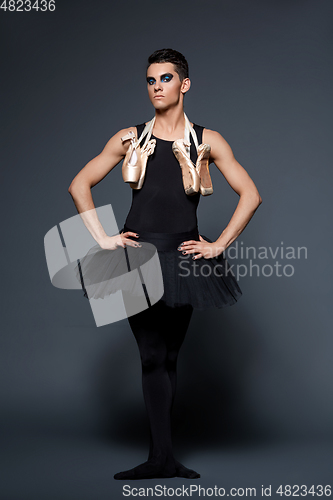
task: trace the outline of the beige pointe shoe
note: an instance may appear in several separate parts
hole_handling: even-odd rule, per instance
[[[136,189],[136,190],[141,189],[142,186],[144,181],[146,171],[146,167],[148,159],[148,155],[149,157],[154,152],[156,144],[156,139],[152,139],[147,142],[147,143],[141,150],[141,165],[142,163],[140,177],[137,183],[130,183],[131,188]]]
[[[196,163],[196,167],[200,180],[200,191],[201,195],[205,196],[213,194],[213,189],[212,182],[209,170],[209,161],[211,146],[208,144],[203,143],[198,146],[198,155]]]
[[[135,183],[139,181],[141,173],[142,167],[142,162],[141,157],[140,146],[135,137],[135,134],[131,131],[121,138],[122,142],[129,140],[131,140],[131,144],[130,144],[124,159],[122,167],[122,174],[124,182]]]
[[[195,166],[188,156],[186,151],[185,146],[191,146],[183,139],[179,139],[174,141],[172,145],[172,150],[180,165],[182,170],[182,175],[184,188],[187,195],[193,195],[199,192],[200,184],[200,178],[197,171]]]

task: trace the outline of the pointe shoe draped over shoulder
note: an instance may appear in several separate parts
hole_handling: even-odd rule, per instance
[[[131,141],[123,161],[122,169],[122,173],[124,182],[138,182],[140,177],[142,164],[140,150],[140,146],[136,139],[135,134],[131,130],[129,133],[121,138],[122,142],[129,140]]]
[[[172,149],[182,169],[183,179],[183,183],[186,194],[191,195],[195,194],[199,192],[204,196],[211,195],[213,192],[212,182],[209,171],[209,161],[211,149],[211,145],[203,143],[199,145],[196,133],[194,129],[191,125],[185,113],[184,112],[185,124],[185,135],[184,140],[176,140],[173,144]],[[197,160],[195,165],[191,160],[190,155],[190,135],[192,136],[197,152]]]
[[[186,147],[190,148],[190,143],[184,140],[180,139],[173,142],[172,149],[181,167],[182,171],[184,189],[187,195],[194,195],[200,191],[201,195],[206,196],[211,195],[213,191],[212,183],[209,171],[209,160],[211,148],[209,144],[200,144],[197,149],[198,155],[196,165],[193,164],[186,150]]]
[[[202,143],[204,144],[200,144],[197,150],[198,153],[198,157],[196,162],[196,166],[198,174],[200,178],[200,193],[204,196],[211,195],[213,192],[212,182],[209,170],[209,162],[211,147],[209,144]]]
[[[124,159],[122,167],[122,174],[124,182],[128,182],[133,189],[141,189],[144,179],[146,170],[146,166],[148,158],[154,151],[156,143],[156,139],[152,139],[146,142],[142,149],[140,147],[140,143],[136,139],[134,132],[131,131],[121,138],[122,142],[129,140],[131,141]]]
[[[172,150],[174,154],[180,165],[182,172],[183,184],[185,191],[186,195],[192,195],[196,194],[199,190],[200,186],[200,178],[197,171],[195,166],[189,157],[185,148],[191,145],[183,139],[179,139],[174,141],[172,145]]]
[[[156,139],[152,139],[147,142],[147,143],[141,150],[141,172],[140,177],[137,183],[130,183],[130,186],[134,189],[141,189],[142,186],[144,181],[146,171],[146,167],[148,159],[149,156],[154,153],[156,143]]]

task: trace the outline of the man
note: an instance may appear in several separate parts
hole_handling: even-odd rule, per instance
[[[196,226],[196,211],[199,195],[187,196],[181,186],[181,174],[177,160],[171,155],[171,146],[174,141],[184,138],[185,119],[183,106],[185,94],[189,91],[191,83],[188,74],[188,65],[184,56],[173,49],[162,49],[149,56],[146,78],[149,98],[155,109],[155,118],[153,134],[158,143],[153,158],[154,169],[148,169],[140,194],[133,189],[134,202],[126,220],[135,221],[130,229],[114,236],[107,236],[97,217],[90,189],[103,179],[125,156],[131,141],[121,141],[131,130],[138,140],[138,127],[123,128],[109,140],[102,152],[88,163],[73,180],[69,188],[75,204],[91,234],[103,249],[113,250],[120,246],[139,246],[138,238],[146,233],[171,237],[175,234],[186,234],[187,228]],[[134,468],[114,475],[115,479],[135,479],[167,477],[199,478],[200,474],[180,464],[173,456],[171,440],[170,415],[175,395],[177,357],[188,327],[197,295],[205,288],[205,303],[229,305],[238,299],[233,296],[226,297],[226,292],[219,289],[222,277],[214,276],[204,283],[202,275],[195,283],[198,288],[189,290],[190,295],[182,298],[180,289],[174,290],[180,304],[169,306],[161,300],[148,309],[128,318],[139,348],[142,362],[143,388],[151,433],[151,445],[148,460]],[[229,145],[218,132],[201,127],[202,143],[210,145],[209,163],[214,163],[240,198],[238,205],[229,223],[216,241],[210,242],[200,236],[187,238],[178,249],[184,255],[190,255],[199,262],[212,262],[241,234],[262,201],[254,183],[244,168],[237,162]],[[176,252],[170,252],[171,259],[177,259]],[[171,286],[178,287],[176,280]],[[147,212],[147,203],[151,209]]]

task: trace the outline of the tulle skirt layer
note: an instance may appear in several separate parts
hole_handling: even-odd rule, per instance
[[[167,305],[173,307],[189,304],[194,308],[201,310],[213,307],[221,308],[235,304],[241,296],[242,292],[234,275],[226,259],[222,254],[217,257],[192,260],[192,254],[184,255],[177,249],[183,241],[194,240],[199,241],[198,227],[191,231],[179,233],[155,233],[138,231],[140,238],[130,237],[142,244],[142,248],[135,248],[128,246],[114,250],[101,250],[98,244],[80,261],[76,269],[78,278],[81,282],[86,298],[102,298],[121,289],[134,295],[142,295],[142,282],[149,279],[149,289],[153,295],[160,292],[161,300]],[[131,270],[144,268],[148,271],[145,277],[140,273],[134,276]],[[137,231],[126,226],[120,232]],[[206,241],[213,242],[208,237],[201,235]]]
[[[164,294],[162,300],[168,305],[173,307],[184,304],[190,304],[197,309],[205,309],[213,307],[220,308],[226,306],[235,304],[242,294],[242,292],[235,278],[232,274],[226,259],[216,258],[207,259],[201,258],[193,261],[191,254],[184,256],[177,250],[171,251],[159,251],[159,257],[163,275],[164,287]],[[202,235],[204,239],[211,242],[208,238]]]

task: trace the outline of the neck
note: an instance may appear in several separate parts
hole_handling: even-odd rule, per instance
[[[178,107],[165,110],[155,110],[155,120],[154,129],[158,130],[158,131],[167,135],[171,135],[175,132],[179,130],[183,130],[185,126],[184,110],[183,107]]]

